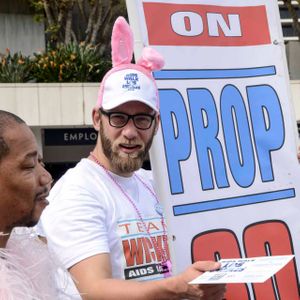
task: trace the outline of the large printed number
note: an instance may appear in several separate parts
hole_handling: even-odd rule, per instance
[[[222,230],[205,232],[196,236],[192,242],[192,261],[207,260],[215,260],[219,258],[241,257],[241,251],[239,247],[238,240],[234,233],[226,229],[220,229]],[[247,285],[243,284],[235,284],[228,287],[226,294],[226,299],[230,299],[249,300],[249,293]],[[235,296],[238,295],[238,298]]]
[[[274,221],[262,222],[252,224],[245,228],[243,235],[244,250],[247,257],[263,256],[268,255],[284,255],[293,254],[292,240],[287,225],[281,221]],[[205,260],[214,260],[217,258],[222,258],[241,257],[241,250],[237,238],[233,232],[226,229],[217,230],[204,232],[194,237],[191,247],[192,253],[192,261]],[[279,299],[298,300],[299,298],[298,281],[295,262],[291,261],[288,265],[276,274],[273,278],[262,284],[253,284],[252,287],[254,298],[256,300],[275,300]],[[229,284],[227,288],[226,299],[233,300],[250,300],[250,294],[247,285],[241,284]]]
[[[274,255],[293,254],[292,241],[287,225],[280,221],[269,221],[253,224],[252,224],[244,230],[244,243],[245,253],[247,257],[263,256],[268,255]],[[253,291],[256,299],[272,300],[275,299],[299,299],[299,294],[297,282],[297,275],[294,261],[291,261],[287,266],[277,273],[274,279],[270,279],[263,284],[253,284]],[[275,297],[277,293],[278,298]]]

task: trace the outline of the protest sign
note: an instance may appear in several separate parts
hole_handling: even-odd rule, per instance
[[[137,57],[142,45],[148,45],[159,51],[166,59],[164,70],[154,73],[160,92],[161,129],[155,140],[151,155],[151,161],[157,192],[164,206],[168,226],[173,264],[178,273],[192,262],[200,260],[278,255],[295,255],[295,259],[273,277],[262,284],[237,284],[228,286],[227,299],[284,299],[293,300],[299,298],[297,259],[300,259],[300,244],[298,240],[300,207],[299,200],[299,166],[296,155],[296,123],[290,98],[289,81],[277,1],[257,0],[238,1],[234,0],[197,0],[172,0],[167,1],[147,0],[127,1],[130,22],[135,29]]]

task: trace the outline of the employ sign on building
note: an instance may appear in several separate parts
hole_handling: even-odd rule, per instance
[[[255,299],[284,299],[293,300],[299,298],[298,284],[300,251],[299,234],[300,228],[299,167],[296,155],[296,123],[290,98],[285,53],[277,1],[257,0],[222,0],[200,0],[196,1],[188,0],[156,1],[128,0],[130,23],[135,27],[136,51],[140,50],[142,44],[156,48],[166,59],[165,68],[154,74],[160,90],[161,129],[155,140],[151,155],[151,160],[157,191],[165,209],[170,236],[172,258],[177,272],[183,271],[191,262],[199,260],[295,254],[295,259],[264,284],[230,284],[225,298],[242,300]]]
[[[97,140],[97,133],[94,128],[58,128],[52,129],[54,128],[48,129],[44,129],[44,146],[67,146],[90,145],[95,145]]]

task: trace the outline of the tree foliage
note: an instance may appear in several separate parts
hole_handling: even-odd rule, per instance
[[[300,26],[299,19],[300,17],[297,12],[297,9],[300,10],[300,0],[293,0],[295,1],[289,0],[283,0],[284,5],[285,5],[288,10],[293,21],[293,28],[295,32],[299,39],[300,41]],[[297,4],[293,4],[292,2],[297,2]]]
[[[110,50],[110,38],[112,26],[117,16],[121,15],[126,17],[127,16],[125,0],[28,0],[35,11],[35,18],[37,21],[44,22],[45,26],[47,39],[52,47],[56,47],[62,44],[76,43],[78,44],[82,42],[86,44],[96,45],[99,47],[101,54],[108,54]]]
[[[12,54],[10,53],[9,49],[6,49],[6,53],[0,56],[0,83],[17,83],[36,82],[40,83],[59,82],[100,82],[105,74],[111,67],[111,60],[104,58],[99,54],[98,47],[91,44],[87,45],[83,43],[77,44],[70,43],[66,45],[62,44],[55,49],[47,49],[42,52],[37,52],[30,56],[25,56],[20,52]]]

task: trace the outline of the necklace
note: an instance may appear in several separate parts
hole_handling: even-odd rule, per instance
[[[144,220],[140,211],[134,202],[128,194],[112,175],[100,162],[94,154],[90,151],[90,158],[98,165],[104,170],[107,175],[119,189],[131,205],[135,211],[138,217],[149,237],[157,253],[159,253],[162,259],[161,261],[162,271],[165,277],[171,276],[171,272],[172,266],[171,262],[168,258],[166,251],[163,246],[160,248],[155,238],[151,234]],[[137,178],[140,182],[150,193],[156,201],[155,209],[161,217],[161,222],[163,229],[163,233],[162,238],[165,245],[167,245],[166,225],[160,204],[158,199],[156,195],[152,190],[138,175],[134,174],[135,178]]]
[[[9,233],[0,232],[0,236],[9,236],[11,234]]]

